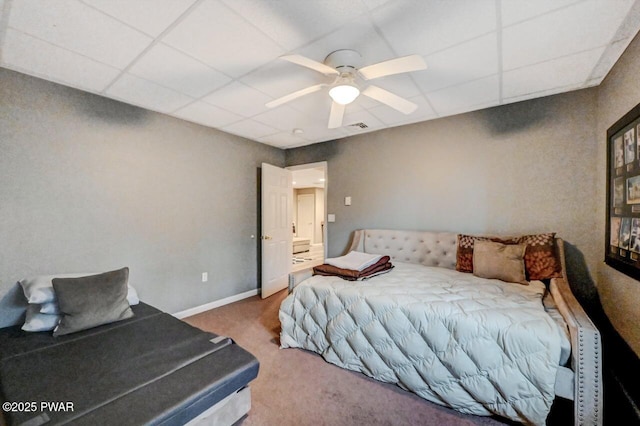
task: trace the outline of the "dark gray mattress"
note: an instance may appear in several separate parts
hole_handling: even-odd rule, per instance
[[[22,331],[19,326],[0,329],[0,384],[1,400],[11,402],[37,402],[37,412],[16,412],[4,413],[8,425],[35,424],[56,425],[60,424],[177,425],[183,424],[247,384],[257,377],[259,366],[257,359],[230,339],[200,330],[144,303],[132,306],[135,315],[130,319],[80,332],[54,338],[51,332],[31,333]],[[40,411],[40,402],[73,402],[73,412]]]

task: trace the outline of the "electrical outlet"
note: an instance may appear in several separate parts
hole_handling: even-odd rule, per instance
[[[202,275],[202,282],[207,282],[208,280],[208,274],[207,272],[203,272]]]

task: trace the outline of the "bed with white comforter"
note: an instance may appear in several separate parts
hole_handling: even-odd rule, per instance
[[[366,281],[346,281],[338,277],[313,276],[300,283],[281,305],[279,315],[281,323],[281,348],[303,348],[320,354],[327,361],[344,368],[360,372],[383,382],[394,383],[430,401],[450,407],[464,413],[480,415],[498,415],[528,424],[543,425],[553,403],[556,372],[561,362],[561,347],[567,338],[553,319],[546,313],[542,303],[545,287],[542,282],[532,281],[529,286],[482,278],[448,269],[395,261],[391,272]]]

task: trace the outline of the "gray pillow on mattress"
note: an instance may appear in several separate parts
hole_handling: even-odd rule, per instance
[[[51,281],[57,298],[62,318],[53,332],[53,336],[60,336],[129,318],[134,315],[127,300],[129,268],[125,267],[121,269],[90,276],[74,278],[56,278]]]

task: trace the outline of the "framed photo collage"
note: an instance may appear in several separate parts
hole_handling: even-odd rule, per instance
[[[605,259],[607,264],[636,279],[640,279],[640,108],[639,104],[607,130],[608,163],[607,172],[607,221]]]

